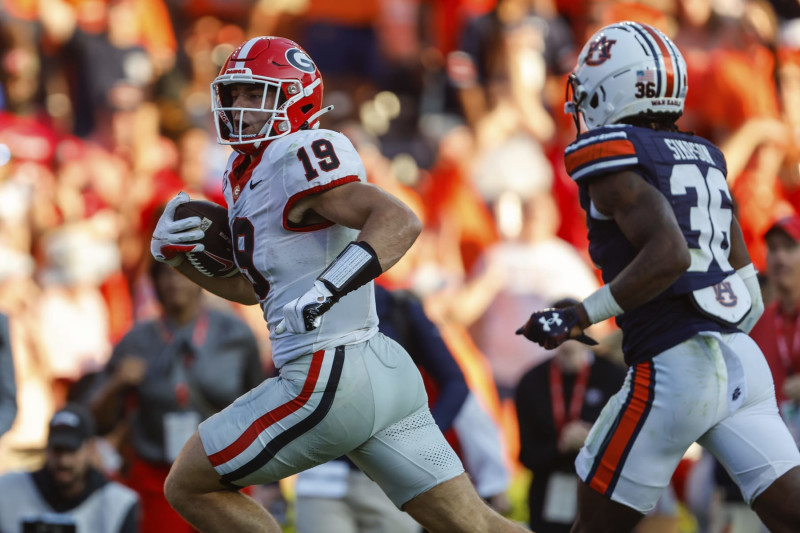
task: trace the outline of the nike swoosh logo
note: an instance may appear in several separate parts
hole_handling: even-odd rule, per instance
[[[249,183],[251,191],[253,189],[259,184],[263,181],[263,180],[264,179],[257,181],[250,181]]]

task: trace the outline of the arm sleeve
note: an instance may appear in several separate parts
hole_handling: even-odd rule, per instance
[[[17,403],[15,374],[8,319],[7,316],[0,314],[0,436],[10,429],[17,414]]]

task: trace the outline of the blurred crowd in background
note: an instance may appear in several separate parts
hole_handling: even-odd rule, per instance
[[[276,34],[296,40],[316,62],[325,83],[325,103],[336,106],[321,126],[346,133],[362,155],[369,180],[405,200],[423,220],[425,231],[405,258],[377,281],[383,286],[415,292],[462,367],[468,383],[502,427],[509,467],[518,470],[519,439],[513,397],[521,376],[550,355],[513,332],[535,310],[563,297],[583,298],[598,287],[598,275],[588,259],[584,217],[574,185],[563,168],[563,149],[577,134],[571,118],[563,113],[565,82],[583,42],[599,27],[618,20],[639,20],[661,29],[676,42],[687,62],[689,91],[680,128],[706,136],[723,149],[740,222],[756,267],[763,271],[766,253],[762,236],[775,220],[800,209],[800,17],[800,4],[789,0],[650,0],[639,2],[555,0],[3,0],[0,15],[0,144],[0,220],[0,309],[9,315],[19,404],[15,425],[0,440],[0,473],[40,462],[50,416],[68,400],[84,401],[90,379],[104,368],[114,347],[136,322],[157,317],[161,311],[150,280],[148,244],[160,208],[180,190],[223,204],[220,177],[230,150],[217,145],[210,113],[210,84],[226,57],[247,37]],[[268,334],[258,308],[243,308],[205,295],[210,306],[237,315],[252,327],[267,375],[272,372]],[[601,354],[620,361],[614,325],[598,331]]]

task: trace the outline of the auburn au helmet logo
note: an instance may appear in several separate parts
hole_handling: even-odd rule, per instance
[[[611,58],[611,48],[616,42],[616,40],[611,40],[603,35],[591,43],[587,55],[586,64],[592,66],[596,66],[600,65]]]

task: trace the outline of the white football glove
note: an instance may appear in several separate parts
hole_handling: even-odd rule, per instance
[[[321,316],[337,301],[322,281],[317,280],[309,291],[300,297],[288,302],[283,308],[284,318],[276,325],[275,334],[281,334],[287,331],[294,333],[305,333],[317,328],[320,324]]]
[[[201,228],[201,219],[197,216],[188,217],[184,219],[174,220],[175,211],[178,206],[189,201],[189,196],[183,190],[166,204],[164,211],[159,219],[152,236],[150,250],[152,255],[157,261],[164,262],[172,266],[177,266],[183,261],[185,252],[200,252],[204,251],[204,244],[197,242],[203,239],[205,233]]]

